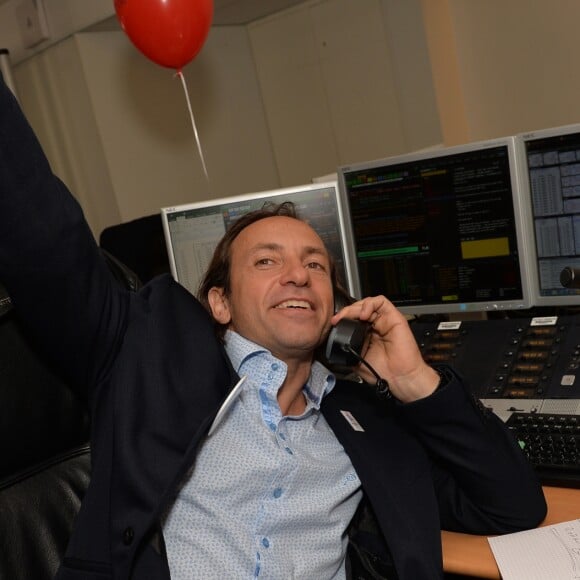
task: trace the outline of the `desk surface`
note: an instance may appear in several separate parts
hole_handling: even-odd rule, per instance
[[[500,580],[501,576],[486,536],[478,536],[453,532],[442,531],[443,559],[444,570],[448,572],[488,579]],[[544,491],[548,507],[548,512],[546,518],[541,526],[553,524],[580,518],[580,489],[549,487],[544,486]]]

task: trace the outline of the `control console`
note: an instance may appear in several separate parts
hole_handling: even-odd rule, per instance
[[[562,316],[450,322],[429,322],[411,321],[411,328],[427,362],[431,364],[448,363],[458,370],[467,381],[474,394],[481,399],[580,399],[580,316]]]

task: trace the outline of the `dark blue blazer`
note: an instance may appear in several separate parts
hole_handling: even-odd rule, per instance
[[[153,580],[170,578],[159,524],[223,400],[238,379],[221,344],[215,337],[213,321],[199,303],[167,275],[154,280],[137,293],[126,292],[112,279],[79,207],[62,182],[54,176],[32,132],[4,83],[0,83],[0,279],[4,282],[30,331],[88,398],[92,416],[92,477],[58,578],[62,580],[144,579]],[[458,377],[451,373],[447,384],[430,397],[408,405],[380,401],[369,386],[341,380],[323,403],[323,413],[360,474],[372,527],[366,518],[352,536],[359,554],[371,552],[391,559],[400,580],[432,580],[442,576],[440,528],[486,534],[508,532],[535,526],[544,518],[546,507],[539,483],[503,424],[475,401]],[[351,412],[364,430],[354,430],[341,411]],[[368,561],[381,564],[372,554]]]

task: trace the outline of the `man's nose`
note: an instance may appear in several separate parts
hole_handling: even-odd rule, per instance
[[[282,284],[293,284],[299,286],[303,286],[308,285],[310,278],[309,270],[305,267],[301,260],[288,260],[285,264],[283,273],[280,280]]]

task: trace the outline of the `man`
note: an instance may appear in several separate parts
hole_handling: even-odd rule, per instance
[[[546,508],[540,486],[514,441],[497,418],[480,408],[451,369],[433,369],[424,363],[407,323],[387,299],[380,296],[357,301],[334,314],[334,298],[339,292],[332,263],[317,233],[282,207],[239,219],[220,244],[201,289],[202,305],[168,276],[157,278],[135,294],[121,289],[111,277],[76,202],[50,169],[44,155],[5,84],[0,85],[0,274],[27,326],[55,361],[87,395],[92,413],[92,477],[58,579],[114,578],[157,579],[178,578],[398,578],[402,580],[431,580],[442,577],[440,527],[477,533],[501,533],[536,526],[544,517]],[[373,388],[374,378],[364,366],[355,370],[370,384],[335,379],[313,356],[333,325],[346,316],[372,324],[364,359],[389,383],[392,399],[380,399]],[[347,533],[352,547],[347,558]]]

